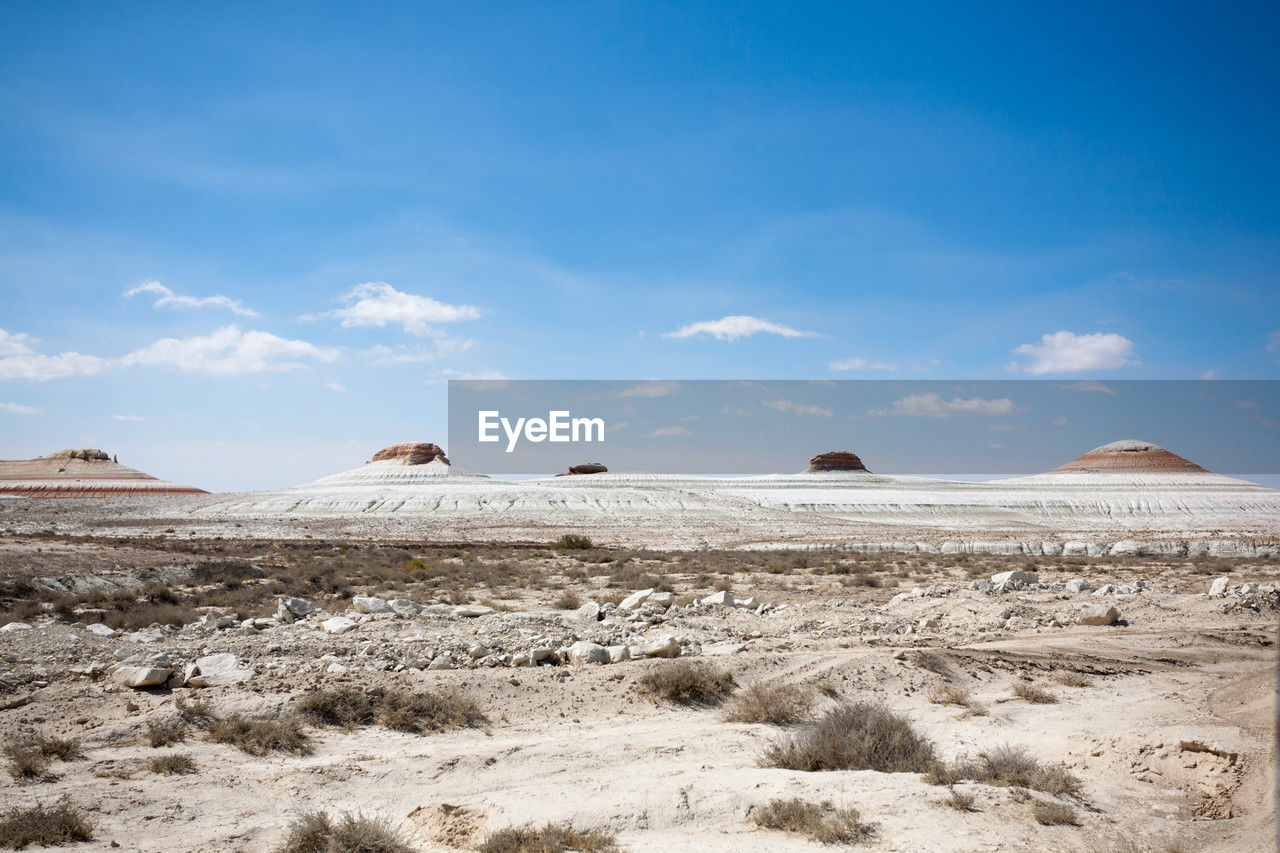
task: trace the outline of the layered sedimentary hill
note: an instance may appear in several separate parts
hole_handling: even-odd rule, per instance
[[[1069,462],[1055,468],[1050,472],[1084,472],[1209,473],[1206,469],[1153,443],[1132,439],[1126,439],[1097,447]]]
[[[848,471],[859,472],[868,472],[862,461],[856,454],[846,451],[833,451],[821,453],[812,457],[806,473],[823,473]]]
[[[110,455],[100,449],[66,449],[37,459],[0,461],[0,493],[30,497],[83,497],[119,495],[203,494],[204,490],[159,479],[132,468],[118,464]]]

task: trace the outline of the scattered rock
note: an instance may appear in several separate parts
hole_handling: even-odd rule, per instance
[[[702,653],[709,656],[722,656],[736,654],[746,650],[746,644],[741,642],[725,641],[712,644],[703,648]]]
[[[1082,609],[1078,622],[1083,625],[1108,626],[1116,624],[1120,617],[1119,611],[1113,606],[1099,605],[1088,605]]]
[[[411,600],[402,598],[396,598],[388,601],[387,603],[391,611],[399,616],[410,618],[418,615],[422,612],[423,608],[419,605]]]
[[[111,679],[122,686],[133,688],[143,688],[164,685],[173,674],[173,667],[161,665],[123,665],[118,667],[112,672]]]
[[[638,607],[654,594],[655,590],[651,588],[634,592],[618,604],[619,609],[629,611]]]
[[[2,627],[0,627],[0,632],[6,633],[31,630],[32,626],[23,622],[16,621],[8,623]]]
[[[601,609],[599,604],[593,601],[589,601],[578,608],[575,613],[576,617],[582,621],[595,622],[601,620]]]
[[[1091,588],[1090,584],[1086,581],[1082,579],[1073,579],[1066,582],[1065,587],[1066,591],[1075,594],[1089,592]]]
[[[373,614],[388,613],[393,611],[388,601],[376,597],[360,596],[353,596],[352,601],[351,608],[360,613]]]
[[[1230,580],[1228,576],[1221,576],[1213,581],[1210,586],[1209,595],[1215,597],[1225,596]]]
[[[240,666],[234,654],[228,653],[218,653],[198,658],[194,665],[194,671],[186,675],[185,683],[193,687],[225,686],[245,682],[254,675],[254,671]]]
[[[351,630],[355,628],[357,623],[348,617],[340,616],[336,616],[325,620],[321,624],[322,629],[327,633],[334,634],[340,634]]]
[[[456,666],[451,656],[447,654],[442,654],[435,658],[428,667],[428,670],[454,670]]]
[[[991,576],[990,581],[993,585],[998,586],[1002,584],[1017,586],[1023,586],[1034,583],[1037,583],[1039,579],[1037,574],[1020,570],[1013,570],[1004,572]]]
[[[625,645],[612,645],[606,647],[610,663],[618,663],[632,659],[629,647]]]
[[[736,607],[736,602],[730,591],[719,591],[700,599],[699,603],[703,605],[714,605],[730,607]]]
[[[632,656],[641,657],[673,658],[680,655],[680,645],[674,636],[668,635],[662,637],[642,639],[632,646]]]
[[[591,664],[605,664],[610,663],[610,655],[606,647],[590,641],[578,641],[569,646],[568,657],[569,663],[578,665]]]
[[[495,612],[493,608],[479,605],[464,605],[454,608],[454,615],[467,618],[474,618],[489,615]]]

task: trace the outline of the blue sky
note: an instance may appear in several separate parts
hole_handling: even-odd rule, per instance
[[[287,485],[357,464],[380,446],[404,440],[444,440],[448,378],[1280,378],[1280,168],[1274,155],[1280,122],[1280,14],[1274,5],[956,4],[779,5],[705,4],[219,4],[216,10],[171,4],[10,3],[0,9],[0,457],[23,458],[68,446],[101,446],[147,472],[217,490]]]

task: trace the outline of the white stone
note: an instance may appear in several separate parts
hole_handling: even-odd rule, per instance
[[[0,627],[0,632],[6,633],[31,630],[32,626],[26,623],[18,621],[8,623],[2,627]]]
[[[1089,592],[1091,588],[1090,584],[1086,581],[1082,579],[1073,579],[1066,582],[1065,587],[1066,591],[1075,594]]]
[[[349,672],[348,667],[339,663],[336,662],[329,664],[325,671],[330,674],[340,675]]]
[[[735,599],[730,591],[718,591],[701,599],[700,603],[704,605],[714,605],[730,607],[736,607]]]
[[[403,617],[412,617],[416,616],[424,609],[419,605],[411,600],[403,598],[396,598],[388,601],[388,605],[392,612]]]
[[[734,599],[735,607],[753,610],[760,606],[761,602],[753,596],[743,599]]]
[[[610,663],[618,663],[632,659],[629,647],[625,645],[614,645],[606,647]]]
[[[735,654],[745,651],[747,647],[745,643],[730,641],[725,641],[712,644],[703,648],[702,653],[709,656],[723,656]]]
[[[1082,610],[1078,620],[1080,624],[1105,626],[1114,625],[1120,618],[1119,612],[1114,606],[1098,605],[1087,605]]]
[[[992,585],[999,586],[1002,584],[1025,585],[1038,582],[1038,575],[1034,573],[1020,570],[1013,570],[994,574],[990,579]]]
[[[666,635],[661,637],[642,639],[634,644],[632,651],[634,656],[641,657],[649,657],[672,658],[679,656],[680,652],[680,645],[674,636]]]
[[[491,614],[495,612],[493,608],[479,605],[463,605],[455,608],[453,612],[456,616],[470,618],[475,618]]]
[[[373,614],[386,613],[391,612],[391,607],[387,601],[376,597],[360,596],[354,596],[352,600],[351,608],[360,613]]]
[[[456,668],[453,660],[451,656],[446,653],[435,658],[428,667],[428,670],[452,670]]]
[[[600,605],[593,601],[589,601],[578,608],[575,613],[576,616],[579,620],[592,622],[599,621],[601,612]]]
[[[341,616],[335,616],[325,620],[321,624],[322,629],[327,633],[334,634],[340,634],[351,630],[356,627],[356,622],[347,617]]]
[[[619,603],[618,608],[624,610],[632,610],[637,608],[656,592],[653,588],[633,592]]]
[[[1209,595],[1216,597],[1225,595],[1230,581],[1229,576],[1223,576],[1216,579],[1210,584]]]
[[[112,680],[126,687],[139,688],[158,686],[163,685],[173,673],[172,667],[159,665],[155,666],[141,665],[123,665],[116,668],[112,674]]]
[[[240,666],[234,654],[228,653],[217,653],[199,658],[195,662],[195,672],[186,677],[186,683],[194,687],[225,686],[240,683],[254,676],[254,670]]]
[[[608,651],[604,646],[586,640],[573,643],[568,649],[568,659],[570,663],[579,665],[590,664],[606,664],[610,662],[610,656]]]
[[[479,659],[484,657],[489,654],[489,649],[484,643],[476,642],[469,647],[468,654],[472,659]]]
[[[86,631],[99,637],[108,638],[116,636],[118,632],[103,623],[88,623],[85,628]]]
[[[662,607],[668,607],[674,602],[674,594],[666,591],[659,592],[655,592],[647,599],[646,604],[656,605]]]
[[[316,608],[312,603],[304,599],[295,597],[280,599],[280,606],[295,617],[304,617],[315,612]]]

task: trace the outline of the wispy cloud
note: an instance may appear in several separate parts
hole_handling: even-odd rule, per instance
[[[477,319],[482,311],[475,306],[445,304],[429,297],[402,292],[383,282],[368,282],[357,286],[341,297],[347,306],[317,314],[303,315],[300,320],[313,320],[328,316],[339,319],[343,327],[380,327],[400,325],[406,333],[421,337],[437,337],[443,333],[433,324],[448,323]]]
[[[623,397],[659,398],[671,395],[680,391],[680,382],[672,380],[653,380],[635,384],[618,392],[618,396]]]
[[[114,420],[122,422],[142,422],[146,420],[146,418],[142,416],[130,414],[116,414],[112,416]]]
[[[1063,383],[1057,383],[1055,387],[1076,392],[1092,392],[1115,396],[1115,390],[1101,382],[1094,380],[1083,380],[1079,381]]]
[[[310,361],[328,363],[338,360],[340,354],[337,348],[319,347],[306,341],[286,339],[263,331],[242,332],[237,326],[227,326],[207,335],[182,338],[164,338],[122,357],[118,362],[124,366],[167,366],[186,372],[210,375],[232,375],[270,371],[286,371],[300,368]]]
[[[19,415],[32,415],[41,413],[41,409],[12,402],[0,403],[0,410],[8,414]]]
[[[829,409],[815,405],[797,403],[784,399],[762,401],[762,405],[781,412],[787,412],[804,415],[829,417],[833,417],[833,412]]]
[[[829,362],[828,368],[833,371],[869,370],[884,371],[897,371],[898,367],[894,362],[870,361],[856,357]]]
[[[33,352],[32,346],[39,341],[35,338],[25,333],[12,333],[0,328],[0,356],[25,355]]]
[[[1110,370],[1137,363],[1132,359],[1134,351],[1134,343],[1122,335],[1111,333],[1098,333],[1078,335],[1068,331],[1060,331],[1043,335],[1039,344],[1024,344],[1014,349],[1012,353],[1029,357],[1029,361],[1024,363],[1011,363],[1008,368],[1033,374],[1078,372],[1089,370]]]
[[[109,360],[72,351],[54,355],[36,354],[20,342],[23,349],[14,352],[12,345],[8,351],[15,354],[0,356],[0,379],[18,379],[34,381],[44,381],[75,376],[93,376],[105,370],[111,365]],[[36,340],[20,334],[28,343]]]
[[[734,341],[742,337],[748,337],[758,334],[770,334],[788,338],[817,337],[817,332],[803,331],[752,316],[736,315],[714,320],[697,322],[682,327],[672,332],[663,333],[663,337],[674,338],[688,338],[703,334],[709,335],[720,340]]]
[[[967,399],[956,397],[945,401],[939,394],[930,392],[910,395],[897,400],[887,409],[877,409],[867,412],[872,416],[909,416],[942,418],[958,415],[997,416],[1016,414],[1022,411],[1008,398],[986,399],[979,397]]]
[[[347,390],[345,386],[338,382],[333,380],[330,380],[323,383],[323,387],[330,390],[341,393],[345,393]]]
[[[647,437],[653,438],[660,437],[670,437],[687,436],[692,434],[689,430],[682,426],[677,425],[659,428],[648,433]]]
[[[468,349],[475,343],[472,339],[442,337],[434,340],[430,346],[411,346],[399,345],[392,347],[380,344],[358,351],[360,357],[376,365],[390,365],[419,363],[435,361],[451,353]]]
[[[154,303],[154,307],[199,308],[212,307],[225,308],[240,316],[257,317],[257,312],[244,306],[241,302],[220,294],[206,297],[196,297],[178,294],[158,281],[148,280],[142,284],[126,291],[123,296],[130,297],[145,293],[154,294],[158,297]]]
[[[1269,352],[1280,352],[1280,329],[1269,333],[1268,342],[1265,349]]]

